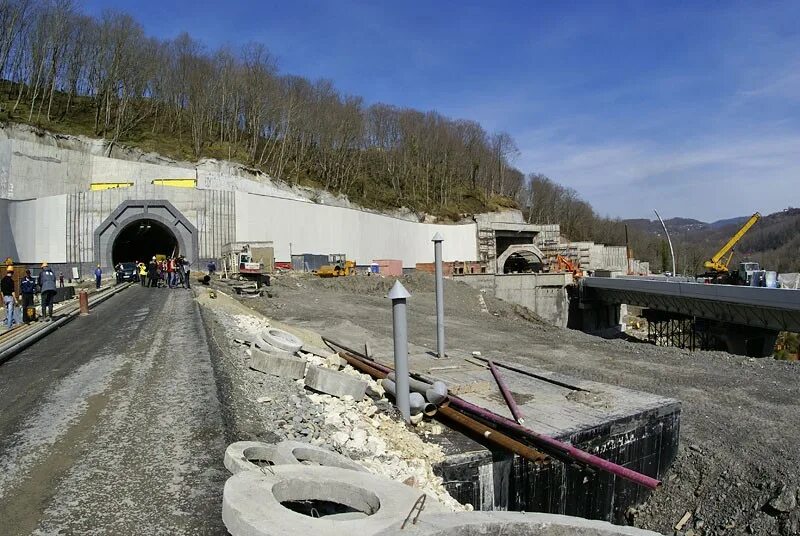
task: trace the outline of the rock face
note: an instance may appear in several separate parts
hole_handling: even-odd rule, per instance
[[[778,513],[788,513],[794,510],[797,506],[797,491],[785,485],[783,485],[772,499],[768,502],[768,506]]]

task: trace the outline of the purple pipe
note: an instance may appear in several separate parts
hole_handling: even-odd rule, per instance
[[[512,395],[499,372],[499,371],[491,360],[489,360],[488,365],[503,396],[515,420],[519,424],[524,424],[524,420],[521,415],[520,411]]]
[[[450,405],[478,416],[490,422],[514,431],[536,443],[547,446],[569,457],[585,464],[605,471],[650,489],[655,489],[662,485],[660,481],[596,456],[570,445],[543,434],[538,433],[522,426],[513,421],[479,406],[468,402],[456,396],[450,395],[449,400]],[[371,361],[366,364],[385,373],[393,372],[390,368],[375,361]],[[356,358],[364,359],[356,352],[336,344],[335,345],[346,350]]]
[[[535,443],[546,446],[558,451],[571,458],[583,463],[605,471],[650,489],[656,489],[661,485],[661,481],[650,477],[588,453],[571,445],[557,440],[546,435],[540,434],[522,426],[513,421],[479,406],[470,403],[460,398],[450,395],[450,405],[478,416],[486,420],[515,431],[529,438]]]

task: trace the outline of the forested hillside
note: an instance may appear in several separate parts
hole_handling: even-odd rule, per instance
[[[361,97],[341,93],[329,80],[312,80],[280,72],[265,45],[255,42],[238,49],[226,47],[211,51],[187,33],[167,41],[146,36],[141,24],[128,14],[108,11],[98,19],[83,14],[72,0],[0,0],[0,120],[29,123],[49,130],[107,138],[112,144],[121,142],[182,159],[213,157],[237,160],[287,182],[308,184],[344,194],[364,205],[377,208],[405,206],[420,211],[452,217],[501,205],[511,205],[523,186],[525,176],[512,165],[518,151],[513,139],[505,132],[488,133],[474,121],[447,118],[439,114],[381,104],[365,105]]]
[[[537,173],[525,175],[513,165],[519,152],[511,136],[503,132],[490,133],[475,121],[447,118],[434,111],[426,112],[384,104],[366,105],[360,97],[341,93],[330,80],[313,80],[281,72],[265,45],[255,42],[238,49],[225,47],[211,51],[187,33],[169,41],[148,37],[138,21],[127,13],[107,11],[99,19],[83,14],[74,0],[0,0],[0,120],[27,123],[50,131],[106,138],[110,146],[121,143],[184,160],[212,157],[238,161],[284,181],[322,188],[345,195],[363,206],[380,209],[405,206],[413,210],[455,220],[467,214],[509,206],[520,206],[531,223],[561,223],[562,233],[571,240],[587,240],[618,245],[625,245],[625,222],[599,217],[579,194]],[[741,245],[740,250],[778,270],[797,270],[798,216],[793,212],[764,219]],[[695,220],[671,220],[679,273],[695,273],[731,232],[723,222],[710,232],[707,225]],[[628,235],[635,257],[650,261],[655,269],[669,269],[666,244],[658,224],[644,220],[628,222]]]
[[[758,261],[764,269],[782,272],[800,272],[800,209],[788,208],[783,211],[767,215],[754,225],[736,246],[734,250],[733,264],[746,260]],[[737,231],[749,216],[743,216],[722,221],[709,223],[693,221],[691,225],[681,225],[680,221],[666,220],[676,251],[676,263],[681,273],[695,273],[702,273],[702,262],[716,253]],[[662,240],[663,232],[658,221],[636,220],[627,220],[628,227],[647,232],[655,240]],[[657,261],[658,265],[668,269],[662,262]]]
[[[560,185],[542,175],[531,175],[528,187],[521,191],[520,203],[530,222],[560,223],[563,235],[574,241],[588,240],[613,245],[626,245],[626,226],[633,257],[650,262],[654,271],[672,271],[668,245],[659,221],[646,219],[614,220],[598,216],[589,203],[585,201],[573,190]],[[782,272],[800,272],[800,209],[789,208],[783,211],[765,216],[748,232],[734,250],[733,264],[743,260],[756,260],[766,269]],[[717,252],[750,215],[709,223],[687,218],[673,218],[665,221],[673,242],[678,274],[695,275],[704,272],[703,262]]]

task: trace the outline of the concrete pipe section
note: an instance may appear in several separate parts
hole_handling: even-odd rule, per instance
[[[295,441],[284,441],[274,445],[273,455],[273,459],[276,465],[292,464],[316,465],[320,466],[333,467],[355,471],[366,472],[367,470],[357,463],[342,455],[324,448],[307,443]]]
[[[429,513],[426,507],[414,524],[414,515],[404,524],[405,516],[385,531],[379,533],[380,536],[481,536],[502,534],[504,536],[661,536],[655,532],[629,527],[613,525],[607,522],[553,514],[513,512],[459,512],[444,514]]]
[[[274,450],[273,446],[262,442],[246,441],[241,441],[230,444],[226,449],[224,456],[224,465],[233,475],[243,471],[259,471],[269,466],[275,465],[274,458]]]
[[[230,444],[225,451],[224,462],[225,467],[234,475],[242,471],[260,471],[267,466],[282,465],[307,465],[333,467],[343,469],[362,472],[367,471],[364,467],[344,456],[321,447],[298,441],[285,441],[272,445],[260,442],[246,441],[241,441]]]
[[[294,465],[273,466],[267,473],[241,472],[229,478],[224,487],[222,516],[224,524],[232,536],[294,536],[299,535],[352,536],[369,536],[378,534],[407,516],[423,494],[419,491],[404,484],[366,473],[337,468]],[[431,514],[444,511],[443,506],[427,496],[424,513]]]
[[[300,339],[288,332],[275,328],[268,328],[261,333],[261,336],[264,341],[274,347],[293,354],[301,349],[303,345]]]

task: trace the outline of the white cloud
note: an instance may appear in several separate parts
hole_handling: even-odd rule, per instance
[[[800,205],[800,134],[789,133],[782,135],[708,139],[696,141],[686,146],[661,146],[644,141],[624,141],[598,145],[521,143],[522,153],[521,166],[541,172],[558,182],[574,188],[602,214],[623,217],[648,217],[654,207],[662,209],[665,214],[711,220],[747,214],[757,210],[772,212],[793,204]]]

